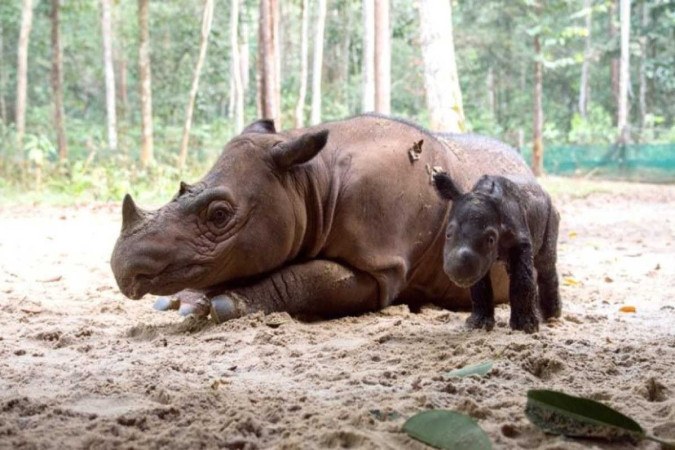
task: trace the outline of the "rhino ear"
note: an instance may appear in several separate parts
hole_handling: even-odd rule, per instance
[[[279,168],[283,170],[287,169],[294,165],[305,163],[317,155],[320,150],[325,147],[329,133],[327,129],[312,133],[307,133],[295,139],[277,144],[272,150],[272,156],[274,161]]]
[[[444,172],[440,172],[433,175],[433,179],[435,187],[437,191],[441,197],[447,200],[455,200],[459,198],[462,194],[448,174]]]
[[[492,197],[503,197],[503,191],[502,186],[499,181],[495,177],[487,175],[483,175],[476,184],[474,190],[486,193],[487,194]]]
[[[272,133],[270,134],[276,133],[275,125],[273,120],[269,119],[261,119],[252,123],[245,127],[241,134],[254,133]]]

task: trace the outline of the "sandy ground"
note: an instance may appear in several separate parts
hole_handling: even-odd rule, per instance
[[[610,183],[573,183],[553,178],[547,181],[563,217],[559,250],[564,316],[530,336],[507,328],[508,307],[498,307],[498,325],[493,332],[464,330],[465,312],[452,312],[430,307],[415,315],[405,306],[394,306],[378,313],[314,323],[302,323],[283,314],[250,316],[217,326],[206,321],[153,311],[151,298],[128,301],[117,290],[109,268],[109,257],[119,226],[119,205],[98,205],[62,208],[21,205],[1,207],[0,219],[0,447],[5,448],[424,448],[399,431],[406,417],[428,408],[454,408],[476,417],[497,448],[634,448],[628,444],[611,444],[544,435],[524,417],[525,392],[531,388],[552,388],[601,400],[635,418],[650,432],[675,440],[675,187]],[[491,359],[496,363],[489,376],[444,380],[445,371]],[[637,307],[634,314],[618,312],[624,304]],[[638,447],[656,449],[657,444],[645,442]]]

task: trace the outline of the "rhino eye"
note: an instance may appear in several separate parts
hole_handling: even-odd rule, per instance
[[[219,206],[212,209],[209,213],[208,220],[216,226],[221,227],[225,225],[229,220],[231,216],[231,211],[227,208],[223,206]]]

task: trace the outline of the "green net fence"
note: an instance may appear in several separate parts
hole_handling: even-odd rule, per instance
[[[628,145],[550,146],[545,148],[544,157],[544,168],[546,173],[556,175],[572,175],[654,182],[675,182],[675,143],[671,144],[632,144]],[[527,161],[531,161],[531,148],[522,152]]]

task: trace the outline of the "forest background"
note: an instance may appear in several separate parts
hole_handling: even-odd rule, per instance
[[[262,117],[274,118],[280,130],[375,111],[411,120],[435,130],[474,132],[494,136],[522,150],[537,173],[542,171],[548,148],[606,148],[608,156],[617,145],[657,145],[675,160],[675,2],[668,0],[461,0],[166,0],[10,0],[0,3],[0,201],[57,201],[118,200],[126,191],[149,200],[168,197],[181,178],[194,182],[212,163],[225,143],[247,123]]]

